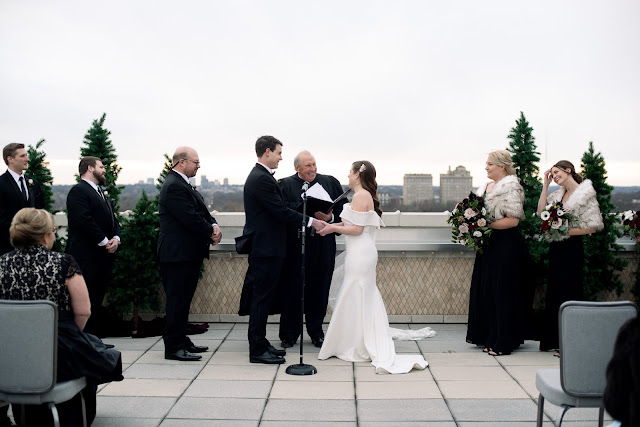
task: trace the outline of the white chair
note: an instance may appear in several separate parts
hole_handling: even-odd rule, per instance
[[[86,377],[56,383],[57,363],[58,308],[52,301],[22,301],[0,300],[0,366],[0,401],[21,405],[33,405],[48,404],[56,427],[60,426],[58,413],[55,405],[70,400],[86,386]],[[83,422],[86,427],[86,411],[84,399],[81,394]]]
[[[638,315],[637,305],[629,301],[617,302],[593,302],[569,301],[562,304],[559,310],[559,325],[560,369],[539,369],[536,374],[536,386],[540,393],[538,403],[537,426],[542,426],[545,399],[552,403],[561,407],[554,423],[559,427],[565,414],[571,407],[599,408],[599,426],[603,426],[603,394],[606,384],[606,367],[612,356],[616,337],[621,326],[629,319]]]

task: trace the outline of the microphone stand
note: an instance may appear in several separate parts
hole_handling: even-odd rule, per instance
[[[303,192],[302,196],[303,202],[303,208],[302,212],[303,216],[300,233],[301,237],[301,288],[300,311],[300,360],[299,364],[295,364],[289,365],[286,369],[286,373],[290,375],[312,375],[317,373],[317,369],[313,365],[304,364],[303,359],[304,324],[304,292],[306,279],[305,272],[305,255],[306,227],[305,220],[306,216],[307,198],[307,191],[309,187],[309,183],[305,182],[302,187]]]

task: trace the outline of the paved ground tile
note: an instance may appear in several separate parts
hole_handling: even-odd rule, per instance
[[[372,366],[355,366],[355,375],[356,381],[395,382],[433,381],[433,377],[429,368],[421,370],[417,370],[415,369],[406,374],[377,374]]]
[[[181,397],[168,414],[167,418],[190,419],[234,420],[259,420],[265,405],[265,399],[213,398]]]
[[[243,380],[270,381],[274,379],[279,365],[252,364],[248,366],[241,365],[235,366],[208,364],[203,370],[197,378],[198,379],[238,380]]]
[[[356,422],[356,411],[355,400],[328,400],[324,399],[312,400],[288,399],[269,399],[262,417],[262,421],[307,421],[311,420],[318,421],[349,422]]]
[[[438,386],[446,399],[524,399],[529,397],[525,391],[515,382],[503,381],[438,381]]]
[[[558,369],[558,364],[554,365],[549,365],[545,366],[535,365],[506,365],[504,368],[512,377],[519,381],[535,381],[536,375],[536,371],[539,369]]]
[[[147,379],[124,379],[123,381],[111,383],[99,392],[101,396],[138,396],[161,397],[176,397],[181,395],[191,382],[188,380]]]
[[[177,399],[168,397],[149,397],[129,396],[125,397],[121,396],[104,396],[100,394],[97,397],[97,412],[96,417],[113,418],[150,418],[152,419],[165,417]]]
[[[168,365],[160,366],[157,364],[152,364],[136,363],[123,373],[126,379],[132,379],[136,378],[141,379],[194,379],[200,372],[203,368],[203,364],[191,364],[185,363],[178,365]]]
[[[537,407],[531,399],[514,399],[510,400],[498,399],[447,399],[447,403],[456,421],[499,421],[510,422],[521,421],[528,422],[536,420],[537,412]]]
[[[453,421],[453,418],[443,399],[415,399],[393,400],[360,400],[359,398],[357,408],[359,422],[391,422],[414,421]]]
[[[93,424],[92,422],[91,427],[155,427],[159,426],[163,419],[130,418],[100,418],[95,418]]]
[[[275,382],[271,391],[270,399],[355,399],[354,386],[352,382],[328,382],[298,381],[282,381]]]
[[[272,381],[249,381],[227,380],[196,380],[188,387],[183,396],[192,397],[246,398],[255,398],[266,399],[269,395],[272,385]]]
[[[201,419],[165,419],[160,425],[160,427],[257,427],[260,423],[256,420],[223,420]]]
[[[481,352],[452,354],[439,354],[423,353],[429,363],[431,368],[439,366],[500,366],[496,359],[496,358],[488,356],[480,351]]]
[[[416,382],[408,382],[404,383],[398,382],[360,382],[356,382],[356,395],[358,399],[383,399],[387,400],[398,399],[441,399],[442,395],[438,387],[434,381]]]
[[[277,370],[276,381],[321,381],[344,381],[352,383],[354,379],[352,366],[337,366],[333,365],[317,366],[313,365],[317,368],[317,373],[313,375],[290,375],[286,373],[286,368]]]
[[[472,367],[452,366],[432,366],[430,369],[435,380],[440,381],[456,380],[479,381],[514,381],[500,366],[476,366]]]

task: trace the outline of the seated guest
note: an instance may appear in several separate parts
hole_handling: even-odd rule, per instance
[[[605,408],[613,418],[619,421],[621,426],[640,426],[640,318],[636,317],[626,322],[620,329],[616,341],[612,358],[609,363],[606,371],[607,381],[603,399]]]
[[[55,239],[55,227],[52,216],[45,210],[24,207],[14,215],[10,228],[10,240],[14,250],[0,257],[0,299],[11,300],[49,300],[58,305],[58,357],[57,378],[59,382],[86,376],[88,386],[82,391],[85,401],[88,426],[94,420],[96,412],[96,392],[98,384],[123,380],[120,352],[106,347],[98,338],[82,331],[91,313],[87,288],[80,269],[71,255],[50,251]],[[57,405],[62,426],[82,425],[80,395],[67,402]],[[51,417],[47,406],[26,406],[24,420],[16,419],[19,425],[45,426],[51,424]],[[14,407],[14,417],[19,416],[21,411]]]

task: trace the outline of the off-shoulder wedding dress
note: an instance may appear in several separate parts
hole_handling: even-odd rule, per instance
[[[336,268],[332,285],[332,294],[337,295],[329,300],[335,299],[331,321],[318,357],[323,360],[333,356],[346,361],[358,362],[370,360],[376,369],[376,373],[406,373],[413,369],[424,369],[429,363],[420,355],[396,355],[393,338],[408,340],[421,339],[436,335],[430,327],[414,331],[399,330],[390,327],[384,302],[376,284],[376,267],[378,255],[375,243],[377,231],[383,223],[375,211],[359,212],[351,209],[350,204],[345,204],[341,216],[345,225],[358,225],[364,227],[363,234],[355,236],[345,235],[345,240],[344,265]]]

